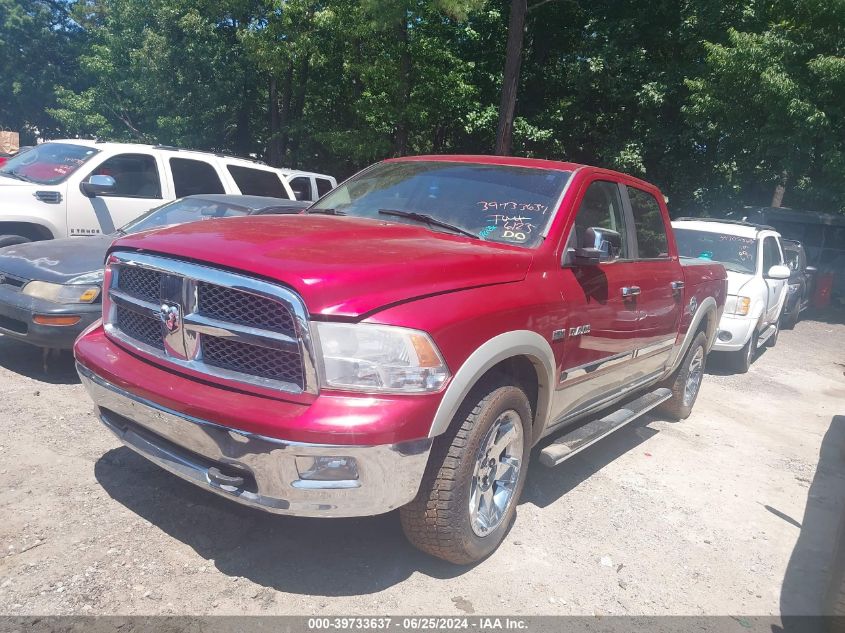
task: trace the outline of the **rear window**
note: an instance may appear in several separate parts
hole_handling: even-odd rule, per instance
[[[223,194],[225,190],[215,169],[211,164],[198,160],[179,158],[171,158],[169,162],[172,172],[176,198],[199,194]]]
[[[236,165],[228,165],[227,168],[239,189],[242,194],[274,197],[279,198],[289,199],[287,192],[282,184],[278,175],[271,171],[255,169]]]

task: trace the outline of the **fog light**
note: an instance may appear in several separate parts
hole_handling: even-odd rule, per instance
[[[346,481],[358,479],[357,463],[355,458],[342,456],[320,456],[316,457],[296,456],[296,465],[300,479],[314,481]]]
[[[731,332],[727,331],[719,331],[718,335],[718,339],[723,342],[727,342],[731,340],[732,336]]]

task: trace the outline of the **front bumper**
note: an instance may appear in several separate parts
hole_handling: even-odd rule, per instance
[[[715,351],[738,351],[748,342],[758,321],[756,317],[745,316],[723,315],[720,321],[713,349]],[[728,340],[722,340],[729,335]]]
[[[5,336],[41,347],[64,349],[71,349],[75,340],[81,332],[100,317],[102,308],[100,304],[60,304],[23,294],[22,292],[5,287],[0,287],[0,332]],[[42,325],[33,321],[34,315],[61,316],[80,316],[80,321],[70,326]]]
[[[374,515],[390,511],[411,501],[417,493],[426,465],[431,445],[430,439],[375,446],[315,444],[287,441],[240,431],[180,413],[133,394],[105,380],[78,362],[77,367],[82,382],[97,406],[101,421],[129,448],[174,474],[201,487],[243,504],[275,513],[302,516],[343,517]],[[314,481],[301,479],[295,458],[351,456],[357,463],[358,478],[353,480]],[[220,480],[221,470],[226,476],[244,479],[242,484],[234,485]]]

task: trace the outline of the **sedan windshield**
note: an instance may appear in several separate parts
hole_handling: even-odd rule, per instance
[[[205,200],[201,198],[183,198],[156,208],[121,228],[119,232],[123,235],[173,225],[208,219],[247,215],[251,211],[247,208],[216,201]]]
[[[679,253],[682,257],[707,259],[721,263],[728,270],[745,273],[754,274],[756,270],[757,239],[739,236],[706,231],[685,229],[674,229]]]
[[[542,234],[554,212],[571,172],[501,165],[435,161],[383,162],[357,175],[317,202],[308,212],[371,218],[386,221],[419,224],[432,230],[471,236],[485,240],[527,247],[535,247],[542,241]]]
[[[85,162],[98,153],[98,149],[89,146],[66,143],[47,143],[37,146],[10,159],[0,169],[0,175],[39,184],[46,185],[58,184],[67,178],[81,167]]]

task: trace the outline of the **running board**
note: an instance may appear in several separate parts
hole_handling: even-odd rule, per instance
[[[672,392],[667,388],[659,388],[628,403],[623,407],[603,417],[583,425],[563,435],[546,447],[540,453],[540,462],[545,466],[554,467],[596,442],[631,422],[672,397]]]
[[[757,345],[758,349],[764,345],[769,338],[773,335],[776,330],[776,324],[772,324],[758,336]]]

